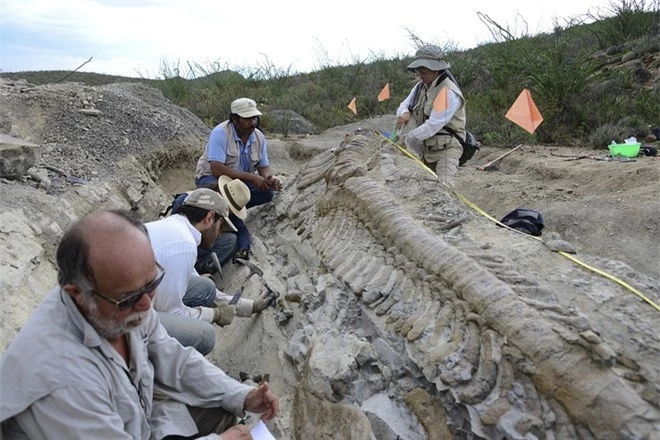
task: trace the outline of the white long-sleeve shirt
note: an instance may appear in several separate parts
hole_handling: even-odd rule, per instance
[[[447,108],[439,112],[434,109],[427,120],[421,125],[410,131],[407,136],[414,138],[421,144],[421,142],[437,134],[446,124],[450,122],[454,114],[460,106],[461,102],[460,97],[454,92],[447,87]],[[400,105],[395,114],[400,117],[403,113],[409,112],[409,108],[412,103],[413,96],[417,85],[415,85],[406,98]],[[425,93],[426,90],[423,84],[419,93]]]
[[[157,311],[191,317],[213,323],[214,312],[212,308],[204,307],[188,307],[182,302],[191,276],[197,274],[194,267],[197,257],[197,247],[201,241],[201,234],[189,221],[185,216],[176,214],[161,220],[145,223],[147,228],[156,260],[165,268],[165,275],[163,281],[158,287],[153,302],[154,309]]]

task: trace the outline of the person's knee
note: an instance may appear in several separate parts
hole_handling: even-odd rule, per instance
[[[200,282],[200,288],[201,298],[206,307],[213,305],[215,301],[216,295],[216,286],[212,279],[207,277],[200,277],[199,284]]]
[[[209,325],[204,326],[199,333],[197,341],[193,344],[193,348],[194,348],[203,355],[205,356],[210,353],[213,349],[215,345],[216,341],[216,336],[215,329],[212,324],[204,323]]]
[[[230,249],[235,250],[237,245],[237,234],[235,233],[229,233],[225,234],[223,233],[224,246],[225,246]]]
[[[212,433],[220,434],[233,426],[237,423],[237,418],[230,412],[220,407],[206,408],[200,408],[188,406],[188,410],[196,425],[200,435],[208,435]]]
[[[246,206],[248,209],[255,206],[259,206],[268,203],[273,199],[274,195],[274,191],[267,190],[265,191],[255,189],[251,191],[251,196],[250,200]]]
[[[268,203],[269,202],[273,199],[274,195],[274,191],[265,191],[263,196],[265,201],[264,203]]]
[[[183,297],[183,303],[189,307],[197,307],[199,306],[210,307],[214,304],[216,295],[216,287],[213,280],[206,276],[194,275],[189,280],[186,292]]]
[[[158,312],[159,319],[168,334],[185,347],[191,347],[204,355],[209,353],[214,349],[216,337],[214,325],[208,322],[189,317],[162,312]]]

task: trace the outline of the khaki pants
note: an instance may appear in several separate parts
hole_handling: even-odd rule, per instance
[[[424,161],[425,165],[434,170],[438,178],[453,188],[455,176],[459,166],[459,160],[462,153],[462,147],[460,146],[446,148],[440,151],[435,151],[432,156],[434,161],[430,163],[425,154]]]

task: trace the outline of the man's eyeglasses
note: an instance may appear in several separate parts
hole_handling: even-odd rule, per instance
[[[164,268],[156,261],[157,272],[158,271],[154,279],[148,283],[142,288],[137,291],[126,294],[123,299],[117,300],[109,297],[95,290],[91,291],[96,295],[108,302],[113,304],[120,310],[127,310],[131,308],[141,299],[143,295],[148,294],[152,297],[155,290],[163,280],[165,273]]]

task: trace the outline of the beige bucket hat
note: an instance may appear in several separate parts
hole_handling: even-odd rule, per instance
[[[450,68],[450,64],[442,58],[444,55],[441,48],[435,45],[425,45],[418,49],[415,55],[415,60],[406,67],[410,72],[420,67],[425,67],[433,71],[438,71],[448,69]]]

